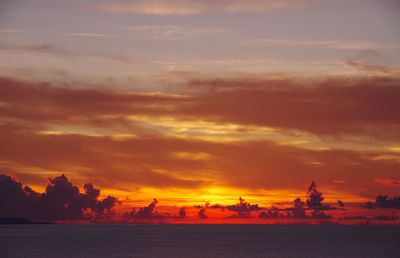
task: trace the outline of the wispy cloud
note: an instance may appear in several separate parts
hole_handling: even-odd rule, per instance
[[[91,33],[66,33],[67,36],[78,37],[85,37],[102,38],[107,38],[112,36],[107,34]]]
[[[254,47],[287,47],[318,48],[350,50],[359,50],[382,49],[390,49],[394,50],[396,49],[400,49],[400,44],[383,44],[370,42],[358,41],[350,41],[328,40],[299,39],[285,39],[263,38],[256,39],[245,39],[239,44],[243,46]]]
[[[119,0],[120,1],[104,2],[97,5],[97,8],[102,11],[118,13],[139,13],[155,15],[191,15],[209,12],[224,12],[228,13],[257,12],[263,12],[284,9],[300,8],[306,5],[306,1],[272,0],[249,0],[245,1],[237,0],[220,0],[216,1],[202,0],[190,0],[186,1],[178,0],[133,0],[129,1]]]
[[[50,44],[18,44],[0,43],[0,51],[22,51],[35,53],[52,55],[73,58],[87,57],[94,58],[99,58],[106,59],[119,62],[128,63],[146,63],[128,56],[111,54],[103,52],[97,51],[82,51],[65,48],[61,46]],[[79,37],[103,37],[102,34],[83,34],[79,35],[73,35]]]
[[[57,55],[72,55],[71,51],[65,49],[54,45],[48,44],[16,44],[0,43],[0,50],[19,51],[27,51],[41,53]]]
[[[396,187],[400,187],[400,180],[389,179],[385,178],[375,178],[374,181],[376,183],[382,184],[384,185]]]
[[[0,29],[0,33],[27,33],[32,34],[36,32],[33,31],[24,30],[10,29]]]
[[[225,29],[219,28],[209,28],[191,27],[174,25],[156,26],[151,26],[147,25],[145,26],[134,26],[125,28],[129,31],[137,33],[153,39],[172,40],[186,39],[195,38],[208,35],[221,33],[225,31]]]
[[[379,64],[365,61],[360,59],[353,59],[345,61],[345,65],[346,64],[360,71],[368,73],[373,75],[390,76],[396,76],[400,75],[400,70],[398,70],[392,69],[384,65]]]

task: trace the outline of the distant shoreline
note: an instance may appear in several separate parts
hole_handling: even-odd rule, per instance
[[[54,223],[48,222],[44,222],[32,221],[28,219],[24,218],[16,217],[1,217],[0,220],[0,225],[17,225],[34,224],[56,224]]]

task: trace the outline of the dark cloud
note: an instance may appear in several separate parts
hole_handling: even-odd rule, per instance
[[[193,80],[188,84],[194,89],[209,89],[208,93],[200,93],[196,96],[196,100],[183,111],[201,116],[222,121],[290,129],[302,130],[318,135],[335,135],[353,134],[390,139],[399,139],[400,120],[397,112],[400,108],[398,100],[400,96],[400,80],[395,77],[373,77],[369,78],[355,79],[334,78],[323,80],[306,82],[292,78],[277,80],[238,79],[234,80]]]
[[[183,207],[179,209],[178,217],[179,219],[183,219],[186,218],[186,209]]]
[[[290,218],[301,219],[306,219],[310,218],[317,219],[326,219],[333,218],[329,215],[322,211],[325,210],[330,210],[335,208],[330,207],[330,205],[323,203],[324,199],[323,194],[317,190],[317,185],[313,180],[308,188],[307,195],[307,199],[305,203],[298,196],[293,202],[293,208],[288,208],[285,210],[289,210],[286,216]],[[307,215],[306,210],[311,210],[311,216]]]
[[[140,219],[143,218],[159,218],[160,216],[155,210],[155,208],[158,202],[157,199],[153,199],[153,201],[147,206],[139,209],[137,212],[135,217]]]
[[[397,112],[400,108],[400,78],[394,77],[336,78],[306,81],[293,78],[277,80],[253,79],[198,79],[187,82],[190,89],[185,96],[154,94],[127,93],[105,90],[57,87],[44,83],[29,83],[4,78],[0,79],[0,102],[0,116],[34,122],[59,122],[80,124],[85,123],[95,123],[106,127],[117,122],[127,124],[126,115],[166,115],[189,119],[200,119],[221,122],[231,122],[247,125],[256,125],[305,131],[321,136],[334,136],[350,134],[363,135],[380,139],[400,139],[400,120]]]
[[[305,203],[299,198],[297,198],[294,200],[294,204],[293,211],[291,213],[295,219],[296,218],[302,219],[307,218],[307,216],[304,207]]]
[[[333,217],[329,215],[322,211],[318,210],[315,210],[311,212],[311,218],[316,219],[330,219]]]
[[[316,210],[328,209],[331,207],[327,204],[324,204],[323,202],[324,198],[322,194],[322,193],[317,190],[317,186],[315,182],[313,181],[312,181],[308,189],[308,198],[306,202],[308,207],[311,209]]]
[[[351,59],[353,60],[350,60],[346,61],[346,65],[347,64],[357,69],[358,69],[370,72],[377,72],[385,74],[389,74],[391,71],[386,67],[382,65],[371,63],[365,62],[361,60]]]
[[[376,159],[379,155],[394,154],[389,152],[365,152],[335,149],[319,150],[306,149],[265,140],[222,143],[190,139],[182,139],[140,132],[135,138],[116,139],[109,136],[85,134],[91,128],[81,128],[82,124],[95,123],[97,128],[106,129],[116,122],[130,126],[125,117],[132,114],[157,116],[164,115],[215,121],[225,121],[301,129],[318,124],[329,129],[324,133],[336,134],[341,126],[347,132],[356,124],[367,124],[384,128],[374,132],[390,136],[391,129],[397,128],[399,119],[397,114],[399,89],[394,79],[371,78],[362,80],[330,80],[318,83],[311,81],[309,86],[289,80],[284,81],[224,80],[214,82],[216,91],[195,90],[183,98],[171,95],[128,93],[105,90],[58,87],[43,83],[29,83],[1,78],[0,97],[0,143],[1,167],[9,174],[30,180],[22,170],[59,171],[78,174],[80,178],[90,178],[96,174],[96,185],[125,189],[140,186],[192,188],[202,187],[215,182],[222,185],[252,189],[299,188],[313,178],[336,191],[371,197],[384,190],[386,194],[396,194],[397,190],[373,183],[376,178],[397,178],[400,164],[386,159]],[[57,126],[77,126],[82,132],[69,133],[68,128],[60,134],[46,134],[42,131],[52,130],[52,122]],[[207,153],[209,160],[194,160],[178,158],[170,154],[181,153]],[[348,184],[331,184],[337,177],[345,180]],[[203,84],[208,82],[196,82],[193,86]],[[362,129],[357,135],[363,135]]]
[[[374,159],[379,153],[359,153],[354,151],[334,150],[310,150],[287,145],[276,144],[267,140],[236,143],[216,143],[197,140],[160,137],[148,137],[118,140],[107,137],[71,134],[63,135],[49,135],[41,134],[28,127],[12,124],[0,126],[0,154],[2,162],[0,166],[9,174],[19,176],[20,168],[33,168],[48,171],[59,171],[77,174],[88,181],[95,173],[97,185],[124,189],[140,186],[195,188],[206,186],[210,180],[221,179],[219,183],[229,186],[253,189],[269,189],[284,188],[299,189],[313,178],[325,185],[339,191],[362,195],[370,198],[383,191],[390,195],[396,194],[397,188],[389,188],[374,181],[377,177],[397,178],[400,163]],[[188,160],[175,158],[170,154],[175,152],[208,153],[211,159],[207,160]],[[331,184],[336,177],[346,180],[349,184]],[[318,162],[319,166],[309,165],[310,160]],[[214,171],[210,175],[200,171]],[[74,168],[86,168],[82,170]],[[158,168],[161,172],[152,168]]]
[[[99,200],[100,190],[93,187],[91,183],[84,185],[85,193],[80,193],[79,189],[71,183],[65,175],[63,175],[49,179],[49,182],[44,193],[37,193],[28,186],[23,187],[21,183],[16,181],[9,176],[4,175],[0,175],[0,216],[15,217],[22,217],[30,219],[43,220],[63,220],[88,219],[94,216],[100,216],[110,211],[117,202],[116,198],[109,196],[105,199]],[[89,209],[90,213],[85,212]]]
[[[209,209],[221,209],[219,210],[223,211],[227,208],[225,207],[227,206],[219,204],[217,203],[218,204],[213,204],[208,206]]]
[[[263,211],[259,212],[259,218],[264,219],[275,219],[282,218],[282,213],[281,215],[279,211],[275,209],[270,209],[272,210]]]
[[[237,216],[240,218],[247,218],[250,216],[250,212],[254,211],[258,211],[262,209],[257,205],[259,204],[251,204],[247,202],[241,197],[239,199],[239,203],[237,203],[234,205],[230,205],[226,206],[226,209],[230,211],[234,211],[237,212]]]
[[[385,195],[378,195],[376,198],[375,202],[369,202],[363,206],[366,208],[396,208],[400,209],[400,196],[390,197],[389,197]]]
[[[208,217],[206,214],[206,207],[205,209],[204,207],[200,209],[198,213],[198,217],[201,219],[207,219]]]
[[[37,167],[47,170],[67,171],[71,173],[75,168],[84,167],[88,170],[76,172],[81,176],[91,178],[95,173],[97,182],[102,185],[130,188],[134,185],[148,185],[160,187],[198,187],[202,185],[201,179],[187,180],[153,170],[152,167],[171,167],[177,170],[195,169],[199,167],[198,162],[189,162],[184,160],[172,159],[170,153],[184,150],[197,148],[194,144],[181,140],[168,139],[160,137],[156,138],[130,139],[123,141],[113,139],[109,137],[95,137],[75,134],[65,135],[43,135],[33,132],[29,128],[11,125],[0,126],[0,140],[2,144],[0,148],[0,155],[3,161],[8,160],[10,164],[16,164],[15,167],[23,166],[32,167]],[[19,175],[18,170],[12,166],[14,175]],[[153,147],[157,145],[157,150]]]
[[[153,201],[147,206],[140,208],[137,210],[133,207],[131,211],[125,213],[122,217],[129,219],[143,220],[162,219],[169,217],[158,213],[155,209],[158,202],[158,200],[157,199],[153,199]]]
[[[288,212],[287,216],[290,218],[301,219],[305,219],[309,217],[306,214],[305,204],[298,196],[293,202],[293,207],[290,212]]]
[[[20,119],[24,121],[32,121],[40,123],[49,122],[72,123],[77,124],[88,123],[100,125],[104,126],[108,123],[114,122],[125,123],[125,116],[128,115],[151,113],[149,114],[165,113],[164,109],[158,110],[153,108],[154,104],[173,105],[185,100],[176,97],[155,95],[148,95],[137,93],[122,93],[113,91],[94,89],[80,89],[68,87],[56,87],[46,83],[30,83],[3,78],[0,78],[0,100],[2,104],[0,107],[0,116],[9,118]],[[107,116],[112,118],[108,119]]]
[[[377,215],[379,216],[375,216],[371,219],[377,220],[388,221],[395,221],[400,220],[400,217],[395,215]]]

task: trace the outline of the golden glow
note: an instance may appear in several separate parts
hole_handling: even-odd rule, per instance
[[[400,147],[399,147],[395,146],[397,147],[393,147],[387,148],[387,149],[393,152],[400,152]]]
[[[171,154],[172,157],[180,159],[193,160],[208,160],[212,158],[210,154],[208,153],[202,152],[198,152],[192,153],[194,152],[175,152]]]
[[[396,155],[382,154],[384,155],[380,155],[372,158],[372,160],[377,160],[375,161],[383,160],[387,160],[398,161],[399,163],[400,159],[400,155]]]

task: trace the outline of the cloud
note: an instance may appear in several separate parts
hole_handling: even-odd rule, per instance
[[[173,25],[153,26],[147,25],[145,26],[133,26],[125,28],[127,30],[133,32],[138,35],[142,35],[153,39],[166,40],[178,40],[196,38],[209,35],[218,34],[223,32],[226,30],[219,28],[209,28],[191,27],[185,26]]]
[[[135,217],[138,218],[153,218],[158,217],[158,215],[155,211],[156,204],[159,202],[155,199],[153,199],[153,201],[147,206],[139,209]]]
[[[399,76],[400,74],[400,70],[392,69],[387,66],[359,59],[350,59],[352,60],[347,60],[345,63],[350,66],[359,71],[364,72],[371,75],[386,76]]]
[[[186,209],[183,207],[182,206],[179,210],[178,217],[179,219],[183,219],[186,218]]]
[[[107,59],[113,61],[127,63],[135,63],[144,62],[125,56],[93,51],[78,51],[66,48],[51,44],[14,44],[0,43],[0,51],[20,51],[51,55],[60,56],[70,58],[96,58]],[[66,36],[75,37],[100,38],[106,38],[111,36],[105,34],[83,33],[70,33]]]
[[[400,94],[396,80],[375,78],[359,80],[332,79],[320,82],[310,81],[308,85],[290,80],[232,80],[192,81],[189,90],[178,94],[164,93],[121,92],[113,90],[87,89],[2,79],[0,90],[0,167],[16,176],[39,173],[45,176],[57,170],[87,180],[96,174],[96,185],[116,189],[130,189],[140,187],[199,189],[212,185],[243,188],[255,191],[262,189],[298,189],[314,178],[331,190],[355,196],[372,197],[378,193],[395,194],[395,189],[374,182],[375,178],[397,178],[400,163],[390,160],[373,158],[393,152],[384,148],[377,150],[326,148],[325,143],[309,148],[294,144],[281,144],[280,139],[251,138],[247,139],[223,141],[195,137],[199,131],[191,131],[186,128],[200,128],[205,134],[220,138],[228,129],[239,131],[252,130],[250,126],[268,126],[280,131],[293,130],[307,131],[334,142],[344,134],[353,139],[363,136],[373,138],[365,141],[367,147],[375,146],[375,140],[390,140],[389,146],[396,146],[399,131],[394,130],[400,122],[396,112],[400,108],[398,101]],[[189,132],[183,137],[177,133],[166,133],[166,125],[163,121],[164,115],[173,118],[168,126],[176,132]],[[155,123],[140,122],[131,116],[146,117]],[[332,183],[338,179],[348,182],[344,184]],[[334,199],[347,199],[341,195]],[[298,139],[298,134],[294,133],[293,137]]]
[[[158,202],[158,200],[157,199],[153,199],[153,201],[147,206],[140,208],[137,211],[134,207],[130,212],[126,212],[123,217],[130,219],[143,220],[162,219],[167,217],[163,215],[158,213],[155,209]]]
[[[208,217],[206,214],[206,207],[205,209],[204,207],[200,209],[198,213],[198,217],[201,219],[207,219]]]
[[[324,198],[322,193],[317,190],[317,186],[315,182],[313,181],[312,181],[308,189],[308,198],[306,202],[307,206],[311,209],[316,210],[330,209],[330,206],[326,204],[323,203]],[[295,207],[296,205],[296,199],[295,201]]]
[[[317,81],[309,81],[305,83],[300,80],[283,79],[279,80],[249,79],[237,79],[193,80],[189,82],[190,87],[194,89],[204,88],[209,89],[209,93],[200,93],[197,97],[197,101],[187,107],[186,113],[190,113],[216,119],[222,121],[282,128],[303,130],[318,135],[333,135],[348,134],[367,135],[379,138],[399,139],[398,130],[400,123],[397,113],[400,106],[397,100],[400,96],[400,82],[398,78],[384,78],[375,77],[358,79],[334,78]]]
[[[84,193],[80,193],[79,189],[70,182],[67,177],[63,175],[49,179],[49,181],[44,194],[37,193],[28,186],[23,187],[21,183],[6,175],[0,175],[0,216],[7,217],[21,217],[38,220],[48,220],[50,221],[59,220],[89,219],[93,216],[100,216],[110,211],[117,202],[117,199],[111,196],[106,197],[105,199],[99,200],[100,190],[93,187],[92,183],[84,184]],[[85,213],[87,209],[91,211],[90,215]]]
[[[269,210],[267,211],[263,211],[259,212],[259,218],[262,219],[277,219],[282,217],[280,213],[276,210]]]
[[[3,50],[23,51],[27,51],[40,53],[58,55],[69,55],[72,53],[71,52],[65,49],[57,47],[53,45],[49,44],[25,44],[27,45],[17,44],[19,45],[13,44],[1,43],[0,45],[0,49]]]
[[[10,33],[25,34],[34,34],[37,32],[33,31],[22,30],[10,29],[0,29],[0,33]]]
[[[400,217],[395,215],[377,215],[379,216],[375,216],[371,219],[377,220],[386,221],[396,221],[400,219]]]
[[[107,125],[112,123],[129,124],[129,117],[142,115],[157,116],[167,116],[179,118],[225,123],[303,131],[320,136],[357,135],[392,141],[400,138],[400,120],[397,112],[400,108],[398,100],[400,96],[400,80],[395,77],[374,77],[370,78],[334,78],[304,82],[295,78],[281,79],[193,79],[188,82],[189,94],[145,94],[138,92],[119,92],[108,90],[63,88],[55,87],[45,83],[29,83],[1,78],[0,99],[0,116],[38,122],[61,122],[73,124],[90,123]]]
[[[337,208],[332,207],[328,204],[323,203],[324,199],[323,194],[317,190],[317,186],[315,182],[311,180],[311,183],[307,191],[307,199],[305,203],[298,197],[294,199],[292,208],[285,208],[290,212],[286,213],[288,218],[303,219],[328,219],[333,218],[321,210],[333,210]],[[344,205],[342,201],[338,201],[339,207],[343,207]],[[311,210],[311,216],[306,214],[306,210]]]
[[[385,67],[381,65],[369,63],[366,63],[362,61],[358,60],[349,60],[345,63],[351,66],[361,70],[377,72],[385,74],[388,73],[388,69]]]
[[[291,218],[300,219],[305,219],[309,217],[306,215],[305,204],[301,199],[301,198],[297,197],[293,202],[293,207],[291,210],[291,212],[288,212],[287,216]]]
[[[375,178],[373,181],[377,183],[382,184],[387,186],[400,187],[400,180],[389,179],[385,178]]]
[[[66,33],[66,35],[73,37],[79,37],[96,38],[108,38],[112,36],[107,34],[91,33]]]
[[[376,198],[375,202],[369,202],[363,207],[368,208],[386,208],[384,209],[390,208],[394,208],[399,209],[400,207],[400,196],[389,197],[386,195],[378,195]]]
[[[45,122],[57,121],[72,122],[72,120],[80,121],[98,116],[105,117],[123,118],[124,115],[132,115],[136,113],[148,113],[143,111],[146,109],[152,114],[152,111],[159,112],[151,106],[157,103],[165,105],[179,103],[183,98],[153,94],[129,93],[116,92],[93,89],[76,89],[64,87],[54,87],[46,83],[28,83],[0,78],[0,82],[2,86],[0,89],[0,100],[2,104],[0,107],[0,115],[4,117],[20,118],[25,121],[34,120],[41,120]]]
[[[177,0],[133,0],[129,1],[119,0],[120,1],[106,2],[101,2],[97,5],[97,9],[105,12],[118,13],[138,13],[152,15],[195,15],[212,12],[237,13],[257,13],[285,9],[302,8],[307,2],[302,0],[298,1],[280,0],[281,1],[273,0],[248,0],[245,2],[238,0],[220,0],[216,1],[202,0],[191,0],[187,1]]]
[[[355,41],[349,41],[327,40],[305,39],[287,39],[265,38],[245,39],[239,44],[243,46],[254,47],[287,47],[300,48],[322,48],[326,49],[347,50],[360,50],[383,49],[391,49],[393,50],[400,49],[400,44],[380,44],[371,42]]]
[[[238,203],[234,205],[230,205],[226,206],[226,209],[230,211],[236,211],[239,218],[247,218],[250,216],[250,212],[254,211],[258,211],[262,209],[257,205],[259,204],[253,204],[253,205],[247,202],[241,197],[239,199],[239,203]]]
[[[324,212],[319,210],[315,210],[311,212],[311,218],[316,219],[330,219],[333,217],[329,215],[328,215]]]
[[[374,156],[376,154],[362,154],[351,151],[325,150],[326,151],[303,149],[293,146],[275,144],[269,141],[233,143],[217,143],[195,140],[145,136],[136,138],[116,139],[105,136],[87,136],[78,134],[42,135],[31,128],[6,125],[0,127],[0,139],[3,145],[0,149],[1,168],[13,168],[15,176],[21,173],[25,174],[31,170],[46,173],[50,171],[63,171],[89,179],[95,174],[97,184],[111,188],[153,187],[162,188],[202,188],[213,182],[222,185],[252,189],[296,188],[309,182],[309,178],[315,178],[327,185],[343,191],[369,196],[382,190],[391,191],[387,187],[373,182],[376,177],[396,178],[399,166],[383,160],[371,160],[368,155]],[[213,159],[183,159],[169,154],[183,151],[196,153],[207,152]],[[343,178],[349,184],[335,184],[331,183],[334,178]],[[324,164],[317,167],[308,165],[308,160],[316,160]]]

